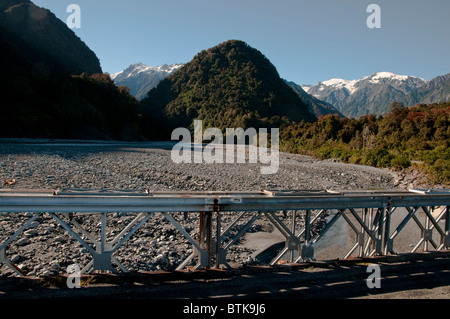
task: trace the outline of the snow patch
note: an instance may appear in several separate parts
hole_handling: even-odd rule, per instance
[[[384,72],[376,72],[369,76],[364,77],[360,80],[367,80],[371,83],[377,84],[382,82],[385,81],[396,81],[403,82],[408,80],[409,79],[416,79],[420,80],[424,82],[427,82],[427,80],[407,75],[400,75],[390,72],[382,71]]]
[[[367,81],[373,84],[379,84],[387,81],[391,81],[404,82],[408,80],[416,80],[421,81],[426,84],[428,81],[424,79],[412,76],[404,75],[400,75],[389,72],[384,71],[382,72],[376,72],[370,75],[357,80],[348,80],[337,78],[333,78],[329,80],[320,82],[313,88],[320,92],[326,90],[333,89],[331,90],[346,89],[350,95],[354,94],[358,89],[360,87],[360,83]],[[304,90],[307,92],[312,88],[304,87]]]
[[[169,65],[165,64],[161,66],[155,67],[146,65],[142,63],[137,63],[132,65],[131,65],[126,69],[120,72],[110,75],[111,79],[114,80],[119,77],[123,77],[127,78],[135,76],[141,73],[164,73],[169,74],[175,71],[185,64],[177,64]]]
[[[301,86],[303,90],[307,93],[308,93],[308,92],[312,87],[312,85],[305,85]]]
[[[326,88],[324,86],[328,87],[332,87],[335,89],[340,89],[344,88],[351,94],[353,94],[358,88],[355,84],[359,81],[355,80],[347,80],[335,78],[334,78],[327,81],[325,81],[321,82],[322,86],[319,88],[319,92],[320,91]]]
[[[122,71],[119,72],[114,74],[110,74],[110,77],[113,82],[115,78],[116,78],[124,72]]]

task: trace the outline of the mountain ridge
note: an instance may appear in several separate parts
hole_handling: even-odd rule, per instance
[[[63,22],[56,17],[50,10],[39,7],[30,1],[24,0],[19,1],[5,0],[0,0],[0,25],[14,36],[21,39],[41,54],[49,57],[50,59],[59,64],[60,69],[69,74],[80,74],[84,72],[91,74],[103,72],[98,58],[94,52]]]
[[[418,77],[407,75],[400,75],[390,72],[383,71],[374,73],[356,80],[349,80],[334,78],[324,81],[320,81],[315,85],[305,85],[301,87],[309,94],[332,105],[348,117],[359,117],[370,114],[379,115],[383,115],[389,112],[392,103],[397,102],[403,103],[409,106],[425,102],[430,103],[435,103],[444,102],[450,100],[450,91],[447,90],[441,94],[445,97],[440,99],[435,98],[423,99],[425,95],[434,96],[428,91],[439,89],[439,85],[436,84],[434,79],[429,81]],[[442,75],[442,82],[448,81],[448,77]],[[430,83],[435,83],[434,88]]]
[[[427,84],[419,88],[412,92],[401,102],[407,105],[422,104],[430,104],[437,103],[446,102],[450,101],[450,73],[440,76],[438,76],[427,82]]]

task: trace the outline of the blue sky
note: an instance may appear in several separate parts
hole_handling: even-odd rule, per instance
[[[37,5],[49,9],[65,23],[70,14],[65,11],[70,3],[78,4],[81,9],[81,28],[72,30],[98,55],[104,72],[115,73],[134,63],[141,62],[151,66],[189,62],[198,52],[230,39],[241,39],[260,51],[275,65],[281,77],[299,84],[312,84],[332,78],[357,79],[378,71],[388,71],[403,75],[413,75],[428,79],[450,72],[450,0],[444,0],[229,0],[132,0],[124,1],[102,0],[31,0]],[[365,23],[370,14],[366,12],[367,6],[374,3],[381,7],[381,29],[369,29]]]

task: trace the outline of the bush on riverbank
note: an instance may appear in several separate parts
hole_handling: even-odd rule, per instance
[[[428,174],[431,183],[450,184],[450,102],[437,104],[423,105],[406,108],[397,103],[393,103],[391,112],[387,115],[378,117],[369,115],[356,119],[341,118],[336,115],[328,115],[313,123],[302,123],[283,127],[280,131],[280,146],[281,150],[294,153],[313,155],[322,159],[337,158],[347,163],[361,164],[398,170],[405,169],[412,165],[412,160],[424,163],[416,167]]]

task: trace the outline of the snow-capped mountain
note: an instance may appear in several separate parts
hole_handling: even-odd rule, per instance
[[[304,90],[308,93],[319,99],[329,103],[339,110],[347,117],[358,117],[370,114],[382,115],[388,112],[393,102],[400,102],[404,101],[406,97],[418,88],[426,86],[429,81],[413,76],[403,75],[399,75],[389,72],[377,72],[357,80],[347,80],[334,78],[326,81],[322,81],[313,86],[303,86]]]
[[[185,64],[175,64],[169,65],[165,64],[161,66],[155,67],[149,66],[142,63],[137,63],[131,65],[123,71],[109,75],[118,87],[122,85],[130,87],[130,93],[139,100],[142,100],[150,90],[156,86],[160,81],[177,70]]]
[[[419,103],[436,103],[450,101],[450,74],[437,77],[429,81],[418,77],[406,75],[400,75],[389,72],[377,72],[359,79],[350,80],[335,78],[325,81],[321,81],[315,85],[305,85],[299,86],[294,83],[288,83],[300,97],[310,105],[310,111],[317,116],[332,113],[335,109],[345,116],[358,118],[368,114],[382,115],[388,113],[393,102],[400,102],[407,106],[415,105]],[[181,68],[184,64],[163,65],[156,67],[149,66],[141,63],[131,65],[121,72],[111,75],[112,80],[119,86],[124,85],[130,87],[130,93],[140,100],[146,97],[147,93],[166,77]]]

